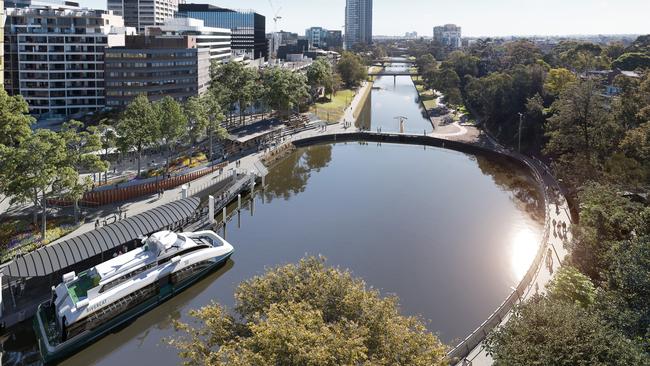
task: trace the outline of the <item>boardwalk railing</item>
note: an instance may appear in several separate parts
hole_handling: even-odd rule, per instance
[[[499,146],[495,147],[484,147],[456,141],[452,141],[429,136],[400,134],[382,134],[367,132],[353,132],[340,134],[313,136],[293,141],[296,146],[306,146],[326,142],[361,141],[403,143],[425,145],[447,148],[467,153],[478,154],[487,154],[504,157],[524,165],[533,175],[542,193],[545,207],[545,220],[543,237],[535,257],[530,267],[516,288],[490,316],[477,328],[447,354],[448,358],[454,363],[465,358],[482,343],[489,332],[502,323],[515,306],[530,289],[531,284],[536,277],[549,244],[550,227],[549,196],[548,188],[543,178],[544,172],[544,165],[518,153],[510,151]]]
[[[544,181],[537,165],[530,161],[530,159],[519,154],[511,153],[504,151],[500,152],[519,160],[527,166],[533,174],[535,179],[542,188],[545,207],[545,218],[544,231],[540,246],[532,263],[528,270],[516,288],[494,312],[475,330],[448,353],[448,358],[454,362],[465,358],[477,347],[483,342],[488,333],[501,324],[502,322],[519,302],[529,289],[539,270],[548,246],[550,227],[549,196]]]

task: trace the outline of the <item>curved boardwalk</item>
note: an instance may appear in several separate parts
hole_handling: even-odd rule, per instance
[[[461,342],[448,352],[448,356],[453,364],[491,365],[493,360],[484,351],[482,343],[488,333],[508,320],[515,305],[537,293],[544,293],[546,284],[550,281],[567,253],[563,242],[570,240],[570,232],[571,219],[568,203],[561,193],[557,182],[542,162],[505,149],[488,137],[471,143],[449,140],[433,135],[412,135],[392,133],[379,133],[359,132],[351,130],[342,132],[336,129],[309,136],[296,136],[292,142],[297,146],[306,146],[314,144],[347,141],[362,141],[413,144],[440,147],[472,154],[480,154],[496,156],[508,159],[529,169],[535,178],[543,195],[545,210],[544,233],[536,255],[529,269],[516,288],[488,318]],[[460,136],[455,133],[448,137]],[[567,226],[561,226],[563,222]]]

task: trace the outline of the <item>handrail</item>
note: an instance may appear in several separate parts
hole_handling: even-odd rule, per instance
[[[528,270],[517,286],[510,294],[494,311],[486,320],[455,347],[446,354],[451,361],[460,360],[468,356],[485,338],[490,331],[499,325],[508,314],[527,292],[539,269],[543,258],[548,246],[550,231],[550,210],[548,188],[538,165],[532,162],[530,158],[518,153],[505,149],[498,145],[491,147],[481,146],[429,136],[389,133],[377,133],[364,131],[339,134],[313,136],[292,141],[300,147],[327,141],[331,142],[342,141],[362,140],[386,142],[428,144],[439,147],[473,153],[489,152],[518,161],[529,169],[542,192],[545,210],[544,232],[536,255]]]
[[[530,267],[518,285],[512,292],[492,314],[477,328],[447,354],[448,358],[453,361],[462,359],[466,357],[484,340],[488,333],[500,324],[507,315],[521,299],[535,278],[548,247],[548,242],[550,230],[550,226],[549,197],[547,187],[538,168],[535,164],[531,163],[528,157],[499,149],[497,152],[507,155],[520,161],[526,165],[531,171],[543,191],[543,197],[545,208],[545,216],[544,231],[541,242],[535,257]]]

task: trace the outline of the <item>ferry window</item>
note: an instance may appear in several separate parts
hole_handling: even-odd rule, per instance
[[[124,275],[119,277],[104,285],[102,287],[99,292],[102,293],[113,288],[135,276],[152,268],[156,265],[156,261],[145,266],[139,268]]]

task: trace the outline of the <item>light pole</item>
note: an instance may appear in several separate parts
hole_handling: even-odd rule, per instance
[[[518,141],[518,152],[521,153],[521,134],[523,118],[523,113],[520,112],[518,113],[520,118],[519,120],[519,124]]]

